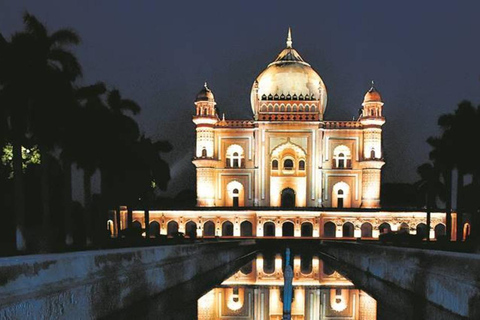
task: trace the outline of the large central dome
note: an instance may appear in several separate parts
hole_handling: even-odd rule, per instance
[[[259,104],[255,101],[268,100],[301,100],[318,101],[320,108],[319,112],[323,113],[325,109],[327,100],[327,95],[325,86],[321,78],[318,74],[299,54],[292,46],[291,32],[289,28],[287,40],[287,46],[278,56],[257,78],[254,83],[251,94],[251,100],[253,112],[257,114],[258,110],[255,110]]]

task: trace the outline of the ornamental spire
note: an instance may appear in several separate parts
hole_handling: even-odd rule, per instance
[[[286,42],[287,48],[292,48],[292,43],[291,28],[289,27],[288,31],[287,40]]]

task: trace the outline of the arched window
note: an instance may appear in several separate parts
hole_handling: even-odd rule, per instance
[[[372,148],[370,153],[370,157],[371,159],[375,159],[376,157],[374,148]]]
[[[202,157],[205,158],[207,157],[207,151],[205,147],[202,149]]]
[[[335,168],[351,168],[351,154],[350,150],[347,146],[343,145],[339,145],[341,146],[337,146],[334,150],[334,154],[333,159]]]
[[[272,163],[272,170],[278,170],[278,160],[273,160]]]
[[[294,163],[292,159],[285,159],[284,162],[283,169],[286,170],[293,170],[294,166]]]
[[[239,168],[243,166],[243,161],[244,153],[243,149],[240,145],[234,144],[228,147],[226,152],[227,166],[228,167],[235,168]]]
[[[300,160],[299,163],[299,169],[300,171],[304,171],[305,169],[305,162],[304,160]]]

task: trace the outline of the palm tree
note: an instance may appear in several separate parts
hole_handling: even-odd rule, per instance
[[[435,168],[438,168],[444,181],[445,193],[446,228],[446,235],[448,240],[451,240],[452,226],[451,214],[452,212],[452,175],[455,165],[455,159],[453,151],[452,153],[453,145],[453,139],[450,138],[449,132],[445,132],[441,138],[431,137],[426,141],[433,147],[430,156]]]
[[[478,164],[476,152],[476,148],[471,148],[473,138],[474,140],[473,145],[479,144],[478,124],[479,120],[478,110],[468,101],[462,101],[452,115],[450,114],[443,115],[439,118],[438,123],[442,130],[442,136],[439,138],[430,138],[429,141],[434,148],[430,157],[437,161],[447,174],[444,175],[447,186],[450,189],[451,179],[451,172],[455,167],[457,171],[457,240],[462,241],[461,237],[463,225],[464,179],[465,175],[476,171]],[[447,214],[449,204],[447,202]],[[447,199],[452,196],[448,195]]]
[[[100,158],[101,151],[104,146],[102,139],[98,139],[102,134],[103,123],[101,114],[106,111],[106,106],[103,101],[102,97],[106,91],[106,87],[104,83],[100,82],[93,85],[77,88],[76,93],[76,98],[82,107],[72,131],[75,142],[66,145],[72,147],[71,152],[75,154],[74,157],[77,164],[83,171],[84,207],[84,214],[86,237],[87,246],[92,245],[92,198],[91,181],[94,173],[100,165],[101,157]]]
[[[29,38],[32,44],[32,49],[30,59],[30,70],[29,74],[30,82],[29,94],[30,98],[29,123],[29,129],[33,135],[35,141],[38,145],[41,154],[42,178],[42,189],[43,225],[46,234],[50,233],[51,217],[49,201],[48,174],[48,165],[49,153],[59,141],[64,128],[65,120],[70,111],[68,107],[73,107],[71,98],[72,94],[72,82],[82,74],[80,65],[73,53],[69,51],[66,47],[79,44],[80,38],[72,29],[61,29],[50,34],[45,27],[35,16],[25,13],[24,15],[25,33]],[[64,168],[66,176],[70,174],[69,161],[66,159]],[[69,204],[65,203],[66,222],[69,218]],[[66,191],[71,190],[71,186],[66,186]]]
[[[434,208],[436,208],[436,201],[439,196],[442,200],[444,197],[445,190],[444,186],[440,180],[440,171],[436,168],[430,163],[425,163],[417,168],[417,172],[422,179],[416,183],[417,188],[423,196],[425,200],[425,204],[427,217],[427,241],[431,240],[430,239],[431,219],[431,213]]]
[[[22,251],[26,251],[25,222],[25,203],[23,179],[22,156],[22,144],[25,140],[26,126],[26,113],[28,102],[23,91],[26,87],[23,81],[28,69],[28,65],[26,57],[29,47],[28,38],[23,34],[17,33],[12,36],[9,42],[0,34],[0,96],[2,108],[2,114],[5,118],[6,126],[6,135],[11,142],[13,147],[14,199],[14,207],[16,223],[15,242],[17,250]]]
[[[118,90],[114,89],[107,94],[107,106],[110,113],[104,115],[108,119],[104,119],[106,124],[107,125],[103,128],[106,129],[105,135],[108,139],[104,154],[104,159],[102,173],[106,173],[107,176],[115,171],[116,167],[121,167],[124,158],[121,153],[130,148],[137,140],[140,134],[138,125],[134,119],[124,114],[124,112],[128,111],[135,115],[140,112],[140,106],[132,100],[122,98]],[[103,175],[102,177],[102,186],[107,187],[109,181],[103,181]]]
[[[139,105],[132,100],[123,98],[117,89],[108,92],[106,101],[107,109],[103,110],[99,116],[103,124],[101,138],[103,146],[100,154],[101,160],[99,165],[101,178],[102,210],[102,215],[107,213],[109,209],[123,205],[119,202],[124,200],[117,193],[114,179],[126,174],[128,166],[129,158],[126,153],[131,150],[138,139],[140,134],[137,122],[132,118],[123,113],[128,111],[135,115],[139,113],[140,109]],[[101,218],[102,223],[107,220],[105,216]]]

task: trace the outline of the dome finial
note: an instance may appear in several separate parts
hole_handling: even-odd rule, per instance
[[[291,28],[289,27],[288,31],[287,40],[286,42],[287,48],[292,48],[292,43]]]
[[[205,90],[206,89],[208,89],[207,82],[206,80],[204,83]]]

